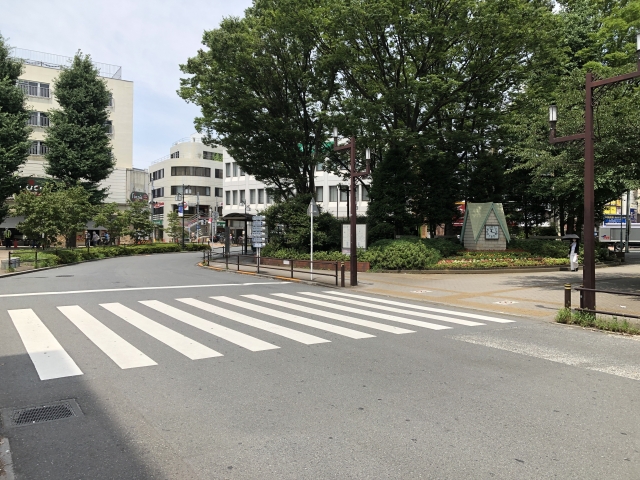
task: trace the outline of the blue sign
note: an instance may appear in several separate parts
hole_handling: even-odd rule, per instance
[[[181,204],[179,205],[178,206],[178,216],[181,217],[183,216],[183,205]]]

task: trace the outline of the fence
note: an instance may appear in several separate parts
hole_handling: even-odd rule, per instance
[[[223,247],[203,252],[203,264],[209,265],[214,264],[224,264],[226,270],[233,269],[237,271],[250,271],[269,275],[279,271],[286,272],[289,278],[314,279],[315,276],[317,280],[327,278],[335,279],[335,285],[345,287],[345,266],[343,262],[333,261],[319,261],[284,259],[280,259],[269,257],[258,257],[254,255],[232,254],[227,254]]]
[[[574,309],[583,312],[621,317],[627,318],[640,319],[640,293],[619,291],[602,289],[592,289],[584,288],[582,285],[573,289],[580,293],[580,300],[579,307]],[[583,292],[593,292],[596,296],[596,309],[593,310],[584,308],[583,297]],[[565,284],[565,298],[564,302],[566,308],[572,308],[571,293],[572,291],[571,284]]]

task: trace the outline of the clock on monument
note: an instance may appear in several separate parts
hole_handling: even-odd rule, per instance
[[[485,239],[490,240],[498,240],[499,238],[499,226],[497,225],[485,225]]]

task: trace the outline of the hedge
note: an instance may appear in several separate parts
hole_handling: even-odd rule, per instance
[[[434,249],[426,247],[424,243],[420,242],[399,240],[387,242],[383,240],[376,243],[366,251],[358,255],[358,260],[369,262],[372,269],[377,270],[416,270],[425,269],[437,263],[441,257],[440,252]]]

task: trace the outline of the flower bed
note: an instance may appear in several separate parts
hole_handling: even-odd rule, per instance
[[[569,264],[569,258],[551,258],[517,257],[501,257],[497,256],[493,258],[463,257],[461,258],[453,258],[443,259],[429,268],[437,270],[452,269],[452,270],[475,269],[509,268],[520,267],[562,266]]]

